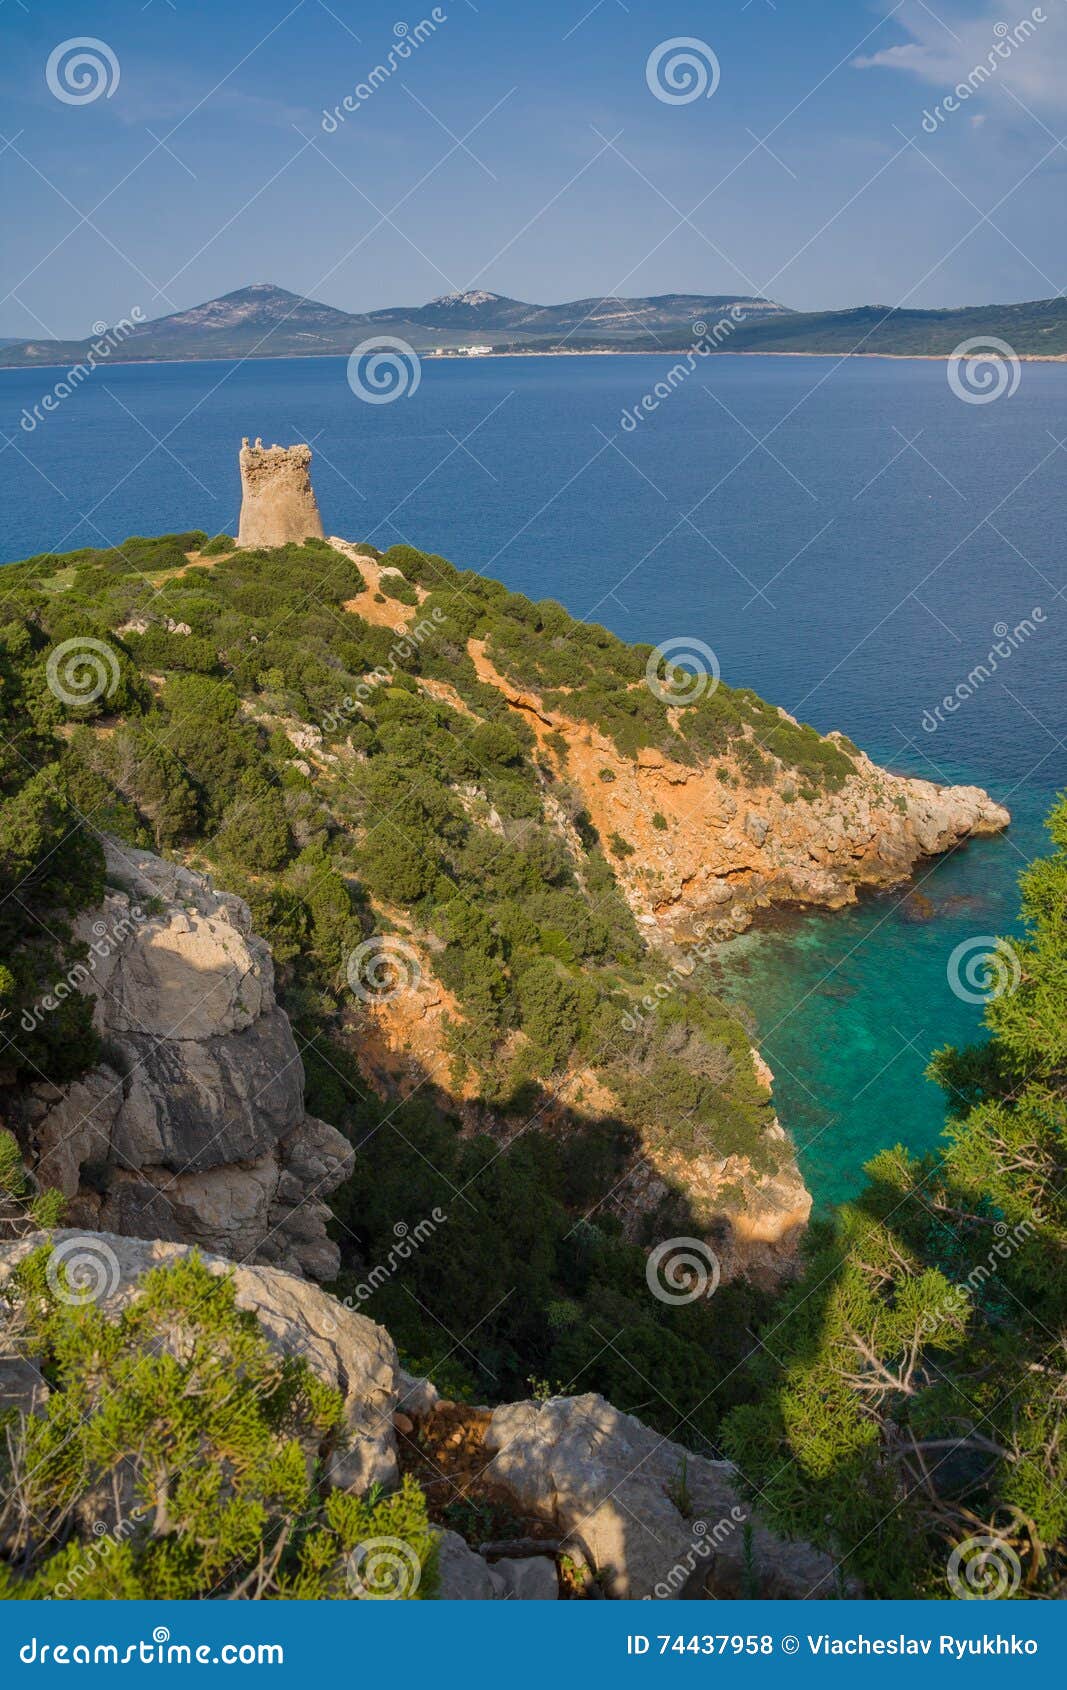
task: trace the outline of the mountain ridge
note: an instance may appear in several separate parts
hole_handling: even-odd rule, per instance
[[[710,352],[951,357],[968,341],[994,342],[994,355],[1053,359],[1067,357],[1067,298],[918,310],[871,304],[830,311],[800,312],[758,296],[676,293],[631,297],[590,297],[547,306],[477,289],[441,295],[423,305],[390,306],[355,314],[266,282],[258,282],[160,318],[115,324],[98,341],[0,338],[0,367],[69,367],[82,363],[180,361],[260,357],[347,356],[363,341],[386,335],[406,341],[418,354],[454,351],[472,343],[499,353],[630,351],[647,353],[689,351],[701,341]]]
[[[660,335],[677,342],[692,340],[694,321],[730,310],[781,312],[781,306],[739,295],[668,295],[630,299],[584,299],[550,307],[477,291],[442,296],[426,305],[387,307],[367,313],[352,313],[312,300],[268,282],[258,282],[161,318],[131,323],[125,320],[107,332],[115,343],[103,357],[109,361],[145,361],[226,357],[320,355],[347,356],[360,341],[387,330],[422,352],[455,345],[457,331],[466,336],[473,332],[501,347],[571,334],[588,322],[613,342],[625,344],[631,334]],[[29,339],[0,346],[0,366],[54,365],[89,359],[94,341]]]

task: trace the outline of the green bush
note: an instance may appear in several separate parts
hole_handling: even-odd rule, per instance
[[[40,1415],[5,1414],[0,1466],[5,1498],[0,1521],[5,1560],[0,1569],[0,1598],[176,1600],[232,1598],[313,1600],[366,1594],[434,1595],[438,1537],[428,1523],[425,1500],[411,1479],[391,1497],[374,1490],[362,1499],[330,1488],[327,1473],[330,1456],[345,1443],[341,1394],[321,1383],[302,1360],[284,1356],[268,1343],[254,1315],[237,1309],[232,1280],[212,1275],[195,1254],[146,1274],[137,1297],[112,1318],[91,1303],[71,1306],[47,1245],[24,1259],[4,1293],[3,1315],[20,1352],[40,1357],[51,1391]],[[352,1552],[372,1537],[402,1538],[407,1584],[398,1590],[375,1584],[372,1562]],[[97,1537],[81,1501],[90,1495],[109,1529]]]
[[[950,1118],[942,1154],[917,1160],[899,1146],[873,1159],[863,1196],[813,1232],[807,1275],[773,1315],[774,1358],[762,1347],[754,1376],[756,1399],[730,1416],[725,1441],[773,1522],[823,1545],[873,1596],[946,1597],[949,1556],[964,1555],[963,1589],[969,1543],[987,1544],[991,1594],[1055,1598],[1067,1573],[1067,1412],[1063,1392],[1062,1334],[1067,1320],[1067,801],[1060,799],[1049,821],[1056,851],[1022,875],[1024,939],[1001,941],[992,953],[1001,984],[985,1010],[990,1041],[971,1050],[940,1050],[930,1070],[946,1089]]]

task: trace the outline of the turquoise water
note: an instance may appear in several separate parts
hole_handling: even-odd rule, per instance
[[[1067,368],[1026,364],[1015,394],[978,406],[953,395],[940,362],[751,357],[708,359],[632,431],[619,424],[674,362],[657,356],[428,362],[416,393],[386,406],[361,403],[347,386],[344,359],[127,367],[99,371],[31,432],[19,422],[59,374],[0,370],[0,499],[4,558],[186,527],[233,531],[240,497],[235,455],[242,435],[313,442],[315,481],[328,531],[386,546],[404,539],[605,623],[630,640],[691,636],[713,647],[727,682],[746,684],[822,729],[841,728],[879,760],[932,779],[978,782],[1011,808],[1015,823],[1005,839],[982,841],[922,872],[934,919],[909,925],[891,895],[834,915],[786,918],[728,948],[728,990],[751,1004],[776,1081],[776,1098],[820,1202],[852,1192],[871,1153],[899,1139],[920,1150],[935,1142],[942,1120],[941,1097],[921,1076],[932,1049],[976,1036],[981,1009],[952,995],[945,967],[957,943],[1012,927],[1018,871],[1043,847],[1041,817],[1064,778],[1067,731],[1064,537],[1067,520]],[[941,725],[931,711],[988,654],[997,624],[1015,627],[1039,607],[1045,618]]]
[[[918,1152],[935,1143],[943,1123],[942,1093],[920,1077],[933,1050],[976,1037],[981,1008],[958,1000],[948,985],[948,964],[954,948],[981,935],[1012,932],[1016,925],[1016,871],[1024,866],[1019,851],[1042,849],[1039,803],[1033,793],[1024,813],[1016,809],[1012,841],[984,841],[920,869],[917,883],[935,906],[932,918],[919,924],[907,920],[908,905],[901,892],[865,899],[859,908],[780,921],[772,931],[744,934],[724,952],[725,995],[750,1005],[757,1015],[762,1051],[775,1073],[775,1096],[795,1142],[807,1182],[820,1206],[853,1195],[861,1182],[862,1164],[878,1149],[901,1141]]]

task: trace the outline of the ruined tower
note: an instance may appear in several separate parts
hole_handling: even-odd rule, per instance
[[[309,446],[301,443],[287,448],[274,444],[267,449],[258,437],[252,446],[245,437],[239,457],[242,488],[242,503],[237,544],[243,548],[276,547],[314,537],[324,538],[324,530],[308,471],[312,455]]]

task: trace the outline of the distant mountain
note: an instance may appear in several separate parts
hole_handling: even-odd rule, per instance
[[[570,335],[607,344],[623,343],[637,335],[671,346],[691,342],[694,322],[720,315],[735,303],[748,314],[780,315],[785,309],[770,302],[738,296],[670,295],[654,298],[583,300],[552,306],[537,305],[478,290],[446,295],[423,306],[395,307],[356,315],[300,296],[268,283],[258,283],[186,310],[141,324],[124,334],[110,355],[112,360],[182,360],[263,356],[347,355],[360,340],[385,332],[404,339],[421,352],[472,341],[504,347],[518,343],[553,342]],[[0,344],[0,366],[69,365],[86,357],[90,342],[37,340]]]
[[[1067,299],[934,310],[912,310],[872,305],[847,310],[803,313],[755,296],[678,294],[631,298],[591,298],[543,306],[480,290],[448,294],[423,304],[353,314],[303,297],[269,283],[258,283],[186,310],[144,323],[115,336],[110,361],[191,360],[291,356],[347,355],[362,341],[384,333],[404,340],[421,353],[477,343],[502,351],[681,350],[692,347],[699,325],[728,325],[716,338],[718,349],[731,352],[862,353],[947,356],[967,338],[1000,339],[1021,355],[1067,356]],[[88,358],[89,341],[0,341],[0,366],[70,366]]]
[[[734,305],[743,306],[747,315],[774,316],[787,314],[784,306],[750,296],[677,294],[634,298],[588,298],[551,306],[533,304],[478,290],[441,296],[424,306],[370,312],[369,320],[379,325],[405,322],[435,333],[461,332],[499,340],[502,334],[527,341],[540,336],[582,335],[623,339],[636,335],[692,333],[693,324],[711,315],[717,317]]]
[[[1067,297],[1060,296],[1047,300],[931,310],[919,310],[873,305],[846,310],[811,313],[781,313],[771,321],[744,324],[729,341],[730,349],[775,352],[875,353],[879,354],[946,357],[968,339],[999,339],[1020,356],[1067,356]]]
[[[268,283],[258,283],[186,310],[137,325],[128,332],[114,331],[110,361],[180,360],[332,353],[352,350],[352,324],[363,321],[343,311],[300,296]],[[0,347],[0,365],[69,365],[87,357],[91,341],[32,340]]]
[[[483,290],[471,290],[441,296],[422,306],[378,310],[368,314],[371,323],[388,325],[404,321],[428,330],[453,331],[465,333],[508,329],[529,322],[540,307]]]
[[[234,335],[244,338],[273,333],[280,328],[293,335],[317,335],[346,332],[352,315],[339,309],[310,300],[269,283],[259,283],[144,325],[144,330],[156,342],[166,339],[185,340],[191,336]]]

